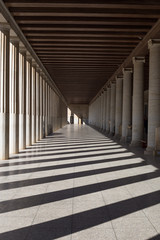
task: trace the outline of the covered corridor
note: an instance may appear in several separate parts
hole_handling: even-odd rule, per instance
[[[62,129],[31,146],[17,154],[12,156],[11,159],[0,163],[0,240],[50,240],[55,239],[74,240],[87,239],[118,240],[160,240],[160,166],[150,158],[142,158],[142,154],[140,150],[136,153],[117,143],[88,126],[84,125],[67,125]]]
[[[0,0],[0,240],[50,240],[54,239],[77,240],[160,240],[160,83],[160,0],[120,0],[38,0]]]

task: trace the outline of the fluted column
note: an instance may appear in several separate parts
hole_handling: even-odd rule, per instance
[[[106,118],[106,132],[109,133],[110,129],[110,108],[111,94],[111,88],[108,87],[107,90],[107,103]]]
[[[26,147],[26,50],[24,48],[20,48],[20,63],[19,61],[20,69],[19,83],[20,87],[19,90],[20,102],[20,106],[19,113],[20,111],[19,122],[19,148],[21,149],[25,149]]]
[[[99,113],[100,109],[99,108],[99,97],[98,95],[96,102],[97,113],[96,120],[97,122],[96,127],[98,127],[99,123],[99,116],[100,118]]]
[[[41,102],[40,95],[40,68],[37,68],[36,77],[36,141],[39,141],[40,139],[40,100]]]
[[[50,120],[51,122],[50,117],[50,87],[48,84],[48,134],[51,133]]]
[[[116,87],[115,83],[112,83],[111,86],[111,102],[110,107],[111,105],[110,110],[110,134],[113,135],[115,131],[115,108],[116,92]]]
[[[98,108],[98,128],[100,128],[101,114],[101,95],[99,95],[98,98],[98,104],[97,102]]]
[[[37,67],[35,62],[33,62],[32,67],[32,143],[35,143],[36,141],[36,67]]]
[[[103,115],[103,107],[102,109],[103,105],[103,91],[100,96],[100,129],[102,129],[102,125]]]
[[[140,146],[141,144],[141,140],[143,139],[144,125],[144,68],[145,58],[143,57],[134,57],[133,60],[134,69],[133,74],[133,101],[132,120],[132,140],[131,145],[134,146]]]
[[[43,74],[44,73],[40,72],[40,139],[44,138],[43,137]]]
[[[31,56],[27,56],[27,77],[26,81],[27,85],[27,91],[26,95],[27,94],[26,115],[26,145],[29,146],[32,144],[32,134],[31,136],[32,130],[32,58]]]
[[[103,113],[103,126],[102,127],[103,131],[105,131],[106,125],[106,90],[104,90],[103,95],[103,111],[102,109]]]
[[[152,151],[155,147],[155,131],[157,127],[160,127],[160,40],[151,40],[148,42],[149,50],[149,96],[148,115],[148,136],[147,151]]]
[[[128,134],[128,126],[132,125],[131,124],[132,118],[132,94],[131,96],[132,88],[132,68],[126,68],[124,69],[123,70],[123,103],[122,120],[122,136],[121,141],[124,142],[127,140]]]
[[[18,153],[19,151],[19,39],[16,37],[11,37],[10,52],[10,64],[11,62],[10,69],[10,95],[11,99],[10,104],[10,152],[11,154]]]
[[[46,81],[46,106],[45,119],[45,134],[47,137],[48,133],[48,84]]]
[[[10,28],[8,24],[2,24],[0,23],[0,71],[0,148],[1,146],[0,153],[0,160],[8,159],[9,157],[9,42],[10,38],[9,34],[10,32]]]
[[[115,137],[119,137],[121,133],[120,132],[120,128],[122,124],[122,105],[123,89],[123,77],[119,76],[117,76],[116,79],[116,104],[115,119]]]
[[[43,79],[43,137],[47,136],[46,135],[45,132],[46,134],[45,128],[46,122],[45,124],[46,120],[46,85],[45,76]]]

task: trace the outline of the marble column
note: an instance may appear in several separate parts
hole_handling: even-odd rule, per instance
[[[108,87],[107,90],[107,104],[106,108],[107,106],[106,113],[106,132],[109,133],[110,129],[110,108],[111,94],[111,88]]]
[[[20,63],[19,61],[20,67],[19,84],[20,86],[19,91],[20,101],[20,105],[19,114],[20,112],[19,119],[19,149],[21,150],[26,148],[26,49],[21,47],[20,50]]]
[[[27,96],[26,113],[26,145],[29,146],[32,144],[32,134],[31,136],[32,130],[32,58],[31,56],[27,56],[27,75],[26,73],[27,79],[26,77],[27,89],[26,87],[27,91]]]
[[[50,87],[48,84],[48,134],[52,133],[51,132],[50,125]]]
[[[123,77],[121,76],[117,76],[116,79],[116,104],[115,121],[115,137],[118,137],[119,138],[121,134],[120,130],[122,123],[122,106],[123,90]]]
[[[45,136],[49,135],[48,134],[48,84],[46,81],[46,106],[45,119]]]
[[[36,142],[40,140],[40,100],[41,102],[40,95],[40,68],[37,68],[36,77]]]
[[[45,77],[43,77],[43,137],[47,136],[46,135],[45,133],[46,133],[45,129],[46,123],[45,124],[46,120],[46,84]]]
[[[100,130],[102,130],[103,122],[103,93],[102,91],[100,98]]]
[[[128,136],[129,136],[129,128],[127,127],[131,126],[132,116],[132,68],[124,68],[123,71],[123,102],[122,119],[122,134],[121,141],[124,142],[126,141]]]
[[[102,128],[104,132],[106,128],[106,90],[104,90],[103,95],[103,125]]]
[[[10,64],[10,153],[13,154],[18,153],[19,151],[19,39],[16,37],[11,37],[10,40]]]
[[[0,160],[4,160],[9,158],[9,50],[10,32],[10,28],[8,24],[2,24],[0,23],[0,71],[0,144],[1,148],[0,153]]]
[[[146,149],[149,153],[151,150],[152,152],[155,147],[155,131],[157,127],[160,127],[160,40],[151,40],[148,42],[149,50],[149,96],[148,115],[148,136],[147,149]]]
[[[115,108],[116,92],[116,85],[117,84],[113,83],[111,85],[111,96],[110,111],[110,135],[114,135],[115,131]]]
[[[101,94],[98,99],[99,115],[98,122],[98,128],[102,127],[101,126]]]
[[[103,115],[104,111],[103,113],[104,101],[104,91],[102,92],[101,101],[101,130],[103,130]]]
[[[141,140],[143,139],[144,125],[144,68],[145,58],[143,57],[134,57],[133,60],[134,69],[133,72],[133,100],[132,119],[132,139],[131,146],[140,146],[141,144]]]
[[[105,119],[104,130],[106,133],[107,121],[107,87],[105,90]]]
[[[41,70],[40,75],[40,139],[44,138],[43,137],[43,74]]]
[[[36,69],[37,67],[35,62],[33,62],[32,65],[32,143],[35,143],[36,141]]]

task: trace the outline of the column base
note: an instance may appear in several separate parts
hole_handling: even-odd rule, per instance
[[[126,142],[126,137],[121,137],[120,142],[120,143],[125,144]]]
[[[145,151],[144,152],[145,155],[153,155],[154,148],[152,147],[147,147]]]
[[[109,134],[109,130],[107,128],[105,131],[107,135]]]
[[[19,114],[12,113],[11,115],[10,113],[10,139],[9,143],[10,141],[9,145],[10,149],[9,147],[10,154],[17,154],[19,151]]]
[[[26,115],[22,114],[20,114],[19,117],[19,150],[22,150],[26,148]]]
[[[36,117],[36,142],[40,140],[40,117],[38,114]]]
[[[9,159],[9,114],[7,113],[0,113],[0,148],[1,146],[0,155],[0,160],[5,160]]]
[[[115,136],[114,134],[114,140],[120,140],[121,139],[121,135],[120,134],[116,134]]]
[[[43,137],[43,117],[44,116],[40,115],[40,139],[44,138]]]
[[[26,146],[31,146],[32,145],[31,138],[31,125],[32,121],[31,120],[31,116],[28,114],[27,113],[26,120]]]
[[[104,133],[106,131],[103,127],[102,132]]]
[[[142,145],[141,141],[132,141],[130,145],[132,147],[142,147]]]
[[[32,138],[32,144],[36,143],[36,116],[34,115],[32,115],[32,135],[31,140]]]
[[[114,135],[114,132],[110,132],[108,136],[111,137],[115,136]]]

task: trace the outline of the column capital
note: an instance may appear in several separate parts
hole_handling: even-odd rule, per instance
[[[155,46],[160,46],[160,39],[150,39],[148,42],[148,49],[149,49],[154,46],[157,45]]]
[[[20,46],[19,48],[19,52],[23,55],[26,55],[27,51],[25,47]]]
[[[27,55],[26,58],[27,61],[32,64],[32,61],[33,59],[31,55]]]
[[[37,65],[37,69],[36,67],[38,73],[40,74],[41,70],[42,69],[38,66],[40,65]]]
[[[33,59],[32,64],[32,68],[33,66],[36,70],[37,67],[37,64],[35,60]]]
[[[123,75],[117,75],[116,78],[116,80],[123,80]]]
[[[10,42],[14,45],[19,45],[20,41],[20,39],[16,36],[10,36]]]
[[[123,75],[125,72],[129,72],[132,73],[133,71],[133,69],[131,68],[123,68],[122,72],[123,70]]]
[[[11,28],[9,24],[8,23],[0,22],[0,31],[5,32],[5,31],[9,32]]]
[[[46,83],[47,81],[47,75],[46,77],[45,73],[43,73],[43,78],[45,81]]]
[[[43,72],[41,68],[40,69],[40,75],[43,79]]]
[[[132,60],[133,64],[137,63],[135,62],[145,63],[145,57],[141,56],[136,56],[138,57],[133,57]]]
[[[46,81],[46,77],[44,72],[42,70],[41,75],[44,81],[45,79]]]

